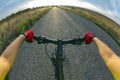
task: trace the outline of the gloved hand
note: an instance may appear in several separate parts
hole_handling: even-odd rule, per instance
[[[33,39],[34,32],[31,30],[25,30],[24,35],[25,33],[26,39],[26,41],[29,42],[33,42],[34,38]]]
[[[91,43],[93,38],[94,38],[94,36],[91,32],[87,32],[84,34],[85,40],[84,42],[87,44]]]

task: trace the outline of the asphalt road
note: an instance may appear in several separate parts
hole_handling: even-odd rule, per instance
[[[85,32],[89,31],[92,32],[102,40],[113,49],[116,53],[120,52],[120,48],[110,36],[96,25],[88,20],[73,13],[54,7],[53,9],[52,9],[46,14],[36,23],[32,29],[35,33],[35,34],[45,36],[56,39],[66,39],[78,37],[82,36]],[[96,47],[94,43],[92,43],[88,45],[84,44],[75,46],[76,45],[65,45],[64,48],[64,52],[66,56],[66,59],[64,63],[64,70],[65,80],[113,80],[113,79],[111,75],[105,65],[100,56]],[[55,80],[54,77],[54,68],[48,57],[45,53],[45,45],[41,44],[39,46],[36,42],[30,43],[24,42],[17,56],[17,58],[15,63],[10,72],[8,76],[8,80]],[[48,46],[48,51],[50,55],[54,50],[55,48],[55,46],[51,44],[49,45]]]

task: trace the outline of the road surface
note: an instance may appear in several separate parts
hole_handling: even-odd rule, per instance
[[[92,32],[102,40],[113,49],[116,53],[120,52],[120,48],[110,36],[96,25],[88,20],[73,13],[68,11],[62,10],[58,8],[55,7],[52,9],[46,14],[36,23],[32,29],[35,33],[35,34],[45,36],[56,39],[66,39],[78,37],[82,36],[85,32],[89,31]],[[113,80],[112,76],[111,75],[106,67],[99,54],[98,55],[98,51],[94,43],[92,43],[88,45],[84,44],[75,46],[73,45],[65,45],[64,48],[64,52],[66,56],[66,59],[64,63],[64,70],[65,80]],[[55,80],[54,77],[54,68],[48,57],[45,53],[45,45],[41,44],[39,46],[36,42],[30,43],[24,42],[24,44],[22,45],[17,57],[16,61],[10,72],[8,76],[8,80]],[[48,46],[48,51],[50,55],[54,50],[55,48],[55,46],[51,44],[49,45]]]

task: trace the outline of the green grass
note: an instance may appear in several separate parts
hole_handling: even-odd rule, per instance
[[[41,7],[39,8],[31,9],[27,9],[19,12],[15,14],[13,14],[5,19],[4,18],[1,22],[0,20],[0,53],[4,52],[3,51],[11,42],[12,41],[21,33],[26,29],[30,29],[41,17],[51,9],[51,7]]]
[[[21,11],[6,18],[1,21],[0,22],[0,53],[4,52],[3,51],[11,42],[12,41],[22,32],[26,29],[30,29],[37,21],[38,20],[53,7],[43,7],[31,9],[28,9]],[[75,13],[76,14],[77,14],[86,18],[93,22],[104,30],[110,35],[111,35],[116,42],[120,45],[120,26],[116,23],[108,18],[98,13],[94,12],[93,11],[82,8],[74,7],[59,6],[59,8],[61,8]]]
[[[73,12],[78,15],[82,16],[87,19],[93,22],[100,27],[110,35],[118,44],[120,47],[120,25],[119,25],[112,20],[99,13],[86,9],[77,7],[73,7],[63,6],[59,6],[60,8]]]

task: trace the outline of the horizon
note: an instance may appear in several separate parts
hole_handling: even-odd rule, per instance
[[[9,16],[14,13],[16,13],[23,10],[28,8],[32,8],[44,6],[57,5],[62,5],[69,6],[80,7],[94,11],[102,14],[109,18],[110,18],[117,23],[120,24],[120,9],[119,11],[120,7],[120,3],[119,5],[120,1],[118,0],[108,0],[104,1],[92,0],[88,1],[90,0],[68,0],[70,1],[62,0],[51,0],[53,1],[49,0],[13,0],[15,1],[11,0],[10,1],[4,0],[0,0],[1,1],[0,6],[1,6],[0,9],[0,20],[1,20]],[[107,2],[107,6],[106,4]]]

